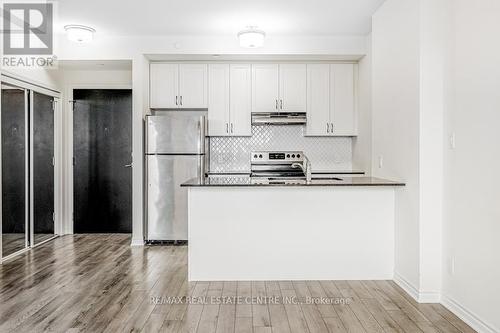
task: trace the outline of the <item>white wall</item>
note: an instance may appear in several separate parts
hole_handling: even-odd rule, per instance
[[[366,55],[359,61],[358,68],[358,136],[353,138],[352,154],[353,152],[352,160],[353,170],[360,171],[364,171],[366,175],[371,175],[372,165],[372,79],[372,38],[370,33],[366,38]]]
[[[419,21],[419,1],[411,0],[387,0],[373,17],[372,44],[373,84],[372,88],[373,98],[372,113],[373,123],[373,162],[372,171],[374,176],[404,180],[406,187],[396,191],[396,245],[395,269],[397,275],[418,290],[419,286],[419,209],[420,205],[419,190],[419,138],[420,86]],[[379,168],[379,157],[383,158],[383,166]]]
[[[303,37],[267,36],[264,47],[256,49],[250,49],[239,47],[237,36],[170,36],[166,37],[160,36],[122,36],[106,37],[97,33],[93,42],[89,44],[80,44],[68,41],[63,35],[57,35],[56,51],[59,59],[69,60],[73,59],[78,60],[87,59],[91,60],[100,59],[133,59],[136,55],[149,54],[280,54],[333,55],[357,55],[361,56],[365,54],[365,36],[330,36]]]
[[[6,69],[2,69],[2,73],[28,82],[34,84],[47,88],[58,91],[61,89],[60,82],[60,71],[56,69],[46,70],[48,69],[36,68],[31,69],[23,68],[10,68]]]
[[[396,214],[396,263],[395,280],[420,302],[436,302],[440,301],[442,261],[442,217],[443,149],[444,79],[446,48],[444,43],[448,24],[449,0],[389,0],[375,13],[373,22],[373,175],[404,180],[408,186],[398,192]]]
[[[500,45],[498,41],[500,29],[500,2],[496,0],[471,1],[467,0],[454,0],[454,23],[452,40],[454,45],[450,81],[453,85],[449,90],[450,106],[446,115],[445,190],[444,255],[445,267],[443,283],[443,302],[466,319],[477,324],[476,329],[485,332],[500,332],[500,179],[498,175],[500,168],[500,87]],[[454,132],[456,136],[456,148],[452,151],[448,140]],[[452,258],[456,263],[452,274]]]
[[[72,219],[73,205],[73,188],[72,184],[73,176],[72,170],[73,142],[73,127],[72,104],[70,101],[72,98],[72,89],[83,88],[132,88],[132,70],[87,70],[60,70],[60,86],[62,87],[63,99],[63,122],[64,126],[63,141],[63,157],[65,162],[63,172],[64,195],[63,198],[63,211],[64,221],[62,230],[63,234],[69,234],[73,233],[73,223]]]

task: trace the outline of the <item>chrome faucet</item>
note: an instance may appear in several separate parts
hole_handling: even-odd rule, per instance
[[[301,168],[304,173],[306,177],[306,183],[311,183],[312,177],[311,164],[309,160],[305,155],[302,163],[294,163],[290,166],[293,168]]]

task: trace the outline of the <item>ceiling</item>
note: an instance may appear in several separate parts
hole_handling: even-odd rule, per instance
[[[58,30],[67,24],[79,24],[92,26],[99,33],[114,36],[156,36],[211,35],[233,35],[249,26],[257,26],[270,35],[301,36],[334,36],[365,35],[371,31],[371,16],[385,0],[232,0],[143,0],[139,1],[125,0],[56,0],[58,13]]]

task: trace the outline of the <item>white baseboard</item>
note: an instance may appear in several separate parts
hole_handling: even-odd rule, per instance
[[[140,239],[132,239],[131,244],[131,246],[144,246],[144,240]]]
[[[478,332],[485,333],[499,333],[500,330],[494,328],[480,319],[479,317],[472,312],[461,305],[458,302],[447,296],[443,295],[441,303],[444,306],[472,328]]]
[[[440,303],[441,299],[441,296],[439,292],[430,292],[420,291],[411,283],[406,279],[399,274],[395,272],[394,281],[397,284],[406,292],[419,303]]]
[[[394,282],[397,284],[406,292],[419,303],[440,303],[452,312],[463,321],[478,332],[485,333],[500,333],[500,330],[497,329],[486,323],[473,313],[448,296],[435,292],[421,292],[410,282],[399,274],[395,273]]]

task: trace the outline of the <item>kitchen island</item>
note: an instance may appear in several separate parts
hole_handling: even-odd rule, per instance
[[[282,181],[256,182],[247,176],[217,176],[192,179],[181,185],[188,188],[189,236],[189,281],[263,280],[343,280],[392,279],[394,272],[394,232],[395,192],[405,184],[371,177],[347,177],[343,175],[336,178],[319,177],[308,183],[298,180],[289,183]]]

